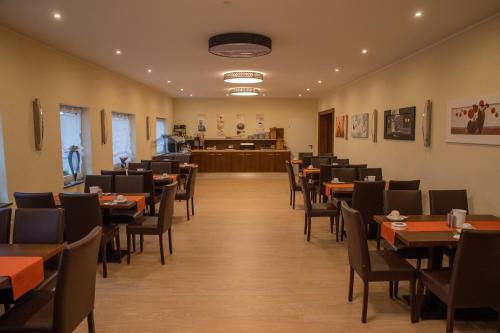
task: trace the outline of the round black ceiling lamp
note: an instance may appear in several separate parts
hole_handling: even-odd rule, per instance
[[[209,52],[215,55],[226,57],[239,58],[248,58],[266,55],[272,51],[272,40],[269,38],[263,35],[251,33],[226,33],[213,36],[209,40]]]

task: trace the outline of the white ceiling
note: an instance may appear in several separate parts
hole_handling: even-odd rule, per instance
[[[315,97],[415,52],[500,11],[500,1],[496,0],[254,0],[12,0],[0,0],[0,23],[40,40],[157,88],[175,97],[224,97],[228,88],[233,86],[222,81],[222,73],[231,70],[257,70],[265,73],[265,81],[257,86],[269,97],[297,97],[300,92],[304,97]],[[265,34],[273,39],[273,50],[270,55],[252,59],[231,59],[214,56],[207,51],[209,36],[226,32],[251,32]],[[56,11],[61,13],[63,19],[55,20],[52,15]],[[415,18],[414,12],[423,11],[423,17]],[[121,49],[123,54],[116,56],[115,49]],[[360,54],[363,48],[369,49],[366,55]],[[341,68],[338,73],[333,72],[336,67]]]

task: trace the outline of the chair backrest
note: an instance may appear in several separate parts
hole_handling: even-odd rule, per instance
[[[135,162],[130,162],[132,163],[128,163],[128,170],[136,170],[141,169],[148,170],[149,168],[149,164],[145,162],[139,162],[141,163]]]
[[[8,244],[10,239],[11,217],[11,212],[12,212],[11,208],[0,208],[0,244]]]
[[[312,164],[312,155],[310,156],[303,156],[301,160],[302,160],[302,165],[303,167],[307,167]]]
[[[163,186],[162,194],[161,198],[158,219],[158,230],[162,233],[166,231],[172,226],[173,216],[175,197],[177,186],[177,182],[167,185]]]
[[[130,171],[128,172],[129,176],[134,175],[139,175],[143,176],[143,193],[148,193],[151,195],[145,200],[149,204],[154,204],[155,202],[155,191],[153,175],[152,170],[145,170],[143,171]]]
[[[346,202],[342,200],[341,208],[347,234],[348,252],[350,266],[363,278],[371,269],[369,253],[363,218],[360,212],[348,206]]]
[[[145,165],[147,167],[144,169],[149,170],[151,169],[151,162],[154,160],[141,160],[141,164]]]
[[[422,215],[422,196],[420,190],[386,190],[384,193],[384,212],[387,216],[392,210],[397,210],[403,215]]]
[[[120,175],[126,175],[126,171],[124,170],[101,170],[101,175],[112,176],[112,183],[111,188],[112,188],[110,192],[115,192],[114,183],[115,176]]]
[[[343,159],[335,158],[330,162],[335,163],[339,165],[349,165],[349,159]]]
[[[144,193],[144,177],[141,175],[130,175],[126,176],[122,175],[117,175],[119,176],[115,176],[115,189],[116,193]]]
[[[327,163],[329,164],[321,164],[319,168],[320,168],[319,179],[319,183],[321,191],[321,193],[325,193],[325,189],[323,183],[324,182],[328,182],[332,180],[332,168],[331,164]]]
[[[16,203],[16,208],[55,208],[55,204],[54,197],[52,192],[29,193],[21,192],[14,192],[14,196]]]
[[[50,244],[59,244],[64,242],[64,212],[62,209],[54,208],[18,208],[15,213],[13,231],[13,243],[24,244],[41,244],[45,243]]]
[[[319,153],[318,156],[321,157],[327,157],[335,159],[337,157],[332,153]]]
[[[168,161],[153,161],[151,164],[151,170],[153,171],[153,175],[154,174],[173,173],[171,166],[171,163]]]
[[[53,332],[58,333],[62,333],[73,332],[86,317],[93,311],[95,298],[96,270],[98,255],[102,232],[102,227],[94,227],[88,234],[78,241],[68,245],[63,251],[57,277],[56,288],[54,299],[54,322]]]
[[[313,153],[311,152],[299,152],[298,154],[298,158],[299,160],[303,160],[305,156],[306,157],[312,157],[313,155]]]
[[[357,176],[356,169],[352,168],[331,168],[331,178],[337,178],[340,180],[338,181],[347,182],[354,182],[357,178]]]
[[[429,197],[430,213],[434,215],[444,215],[448,213],[453,209],[462,209],[468,211],[468,207],[467,194],[466,190],[429,190]]]
[[[285,161],[287,171],[289,180],[289,186],[292,191],[297,187],[296,185],[296,181],[295,176],[292,165],[289,161]]]
[[[365,223],[371,223],[374,215],[382,215],[384,212],[384,199],[385,181],[363,182],[365,181],[354,181],[354,189],[352,197],[352,208],[359,211]]]
[[[301,180],[301,184],[302,184],[301,188],[303,196],[304,205],[304,209],[307,215],[311,212],[312,208],[311,195],[308,182],[308,178],[306,177],[302,177]]]
[[[368,176],[375,176],[375,180],[379,181],[384,179],[383,178],[382,173],[382,169],[380,168],[358,168],[358,176],[359,180],[366,180],[364,179]]]
[[[388,185],[388,189],[391,190],[419,190],[420,180],[390,180]]]
[[[500,231],[489,231],[463,230],[461,236],[456,253],[452,274],[450,289],[451,293],[451,303],[457,306],[478,307],[500,307]]]
[[[96,226],[102,226],[102,216],[99,201],[98,194],[76,193],[59,193],[61,203],[64,209],[65,220],[65,232],[66,240],[70,243],[78,241],[83,238]]]
[[[90,190],[89,187],[97,186],[101,188],[104,193],[109,193],[114,192],[113,185],[113,176],[109,175],[87,175],[85,178],[84,192],[89,194]]]
[[[176,157],[176,156],[171,157],[173,158],[165,158],[161,160],[156,160],[151,163],[155,163],[160,162],[164,163],[168,163],[170,166],[170,173],[173,173],[178,174],[180,171],[180,162]]]
[[[195,192],[196,181],[198,170],[197,166],[189,169],[189,172],[187,177],[185,186],[186,192],[188,198],[192,198],[193,197]]]

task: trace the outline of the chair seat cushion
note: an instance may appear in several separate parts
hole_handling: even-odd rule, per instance
[[[450,293],[451,271],[450,269],[443,269],[441,270],[420,270],[419,275],[419,279],[421,279],[425,286],[426,286],[444,302],[447,303],[449,302]]]
[[[33,291],[19,302],[9,311],[0,317],[0,332],[7,332],[11,333],[18,332],[52,332],[54,303],[53,301],[54,293],[50,291],[41,290],[39,291]]]
[[[127,233],[149,234],[157,234],[158,224],[158,218],[153,216],[147,217],[144,217],[144,216],[137,219],[133,222],[127,225]]]
[[[314,203],[312,204],[312,208],[310,214],[311,217],[335,216],[338,214],[338,210],[336,206],[331,202],[326,202],[328,203]]]
[[[370,281],[388,281],[411,280],[415,278],[416,272],[412,265],[411,265],[404,259],[392,251],[370,251],[369,254],[370,258],[371,270],[368,277]]]

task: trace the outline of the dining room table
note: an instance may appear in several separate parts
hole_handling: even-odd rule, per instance
[[[29,290],[34,288],[43,281],[43,263],[51,259],[62,252],[67,244],[63,243],[61,244],[0,244],[0,270],[0,290],[13,287],[13,277],[18,277],[20,281],[14,283],[20,283],[20,295],[16,295],[16,299]],[[37,261],[41,261],[42,265],[41,267]],[[40,266],[42,270],[40,276]]]
[[[406,247],[411,248],[428,248],[429,252],[427,265],[427,269],[438,270],[443,268],[443,253],[444,249],[454,249],[458,244],[462,230],[448,225],[447,219],[447,215],[409,215],[405,220],[406,226],[403,230],[391,228],[393,222],[385,216],[377,215],[372,218],[379,226],[379,236],[391,245],[396,248]],[[422,319],[441,319],[446,318],[446,305],[439,300],[436,296],[429,292],[427,292],[424,299],[422,315]],[[473,229],[489,231],[494,230],[500,230],[500,218],[494,215],[484,214],[472,214],[466,216],[466,223],[470,224]],[[489,309],[457,309],[456,318],[466,319],[471,320],[489,318],[496,318],[496,311]]]
[[[162,185],[171,183],[177,180],[178,174],[170,173],[168,174],[155,174],[153,175],[153,179],[155,183],[155,185]]]

